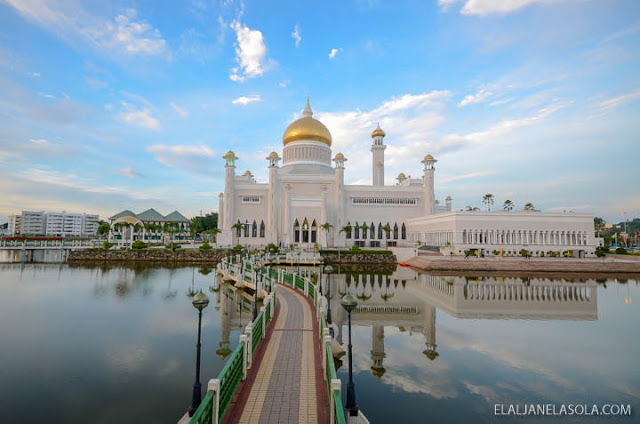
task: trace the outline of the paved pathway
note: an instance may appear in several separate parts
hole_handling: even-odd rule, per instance
[[[266,338],[259,347],[253,366],[237,399],[225,422],[232,423],[327,423],[328,403],[322,372],[318,327],[310,301],[293,289],[278,285],[278,306],[275,319]]]

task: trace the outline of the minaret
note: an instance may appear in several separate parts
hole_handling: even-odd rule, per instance
[[[423,215],[429,215],[433,214],[433,207],[435,202],[434,189],[434,173],[435,169],[434,164],[437,162],[431,154],[427,154],[422,162],[424,165],[424,188],[423,211]]]
[[[269,162],[269,187],[267,205],[268,203],[267,228],[267,243],[273,243],[277,245],[279,241],[277,238],[278,209],[279,203],[279,193],[277,189],[278,185],[277,180],[278,161],[281,159],[276,152],[271,152],[269,156],[266,158]]]
[[[425,342],[426,348],[423,352],[430,360],[434,360],[439,355],[436,350],[436,309],[433,305],[425,304],[424,315],[424,320]]]
[[[235,161],[238,159],[232,151],[230,151],[222,158],[226,160],[225,169],[225,187],[224,196],[225,200],[224,205],[225,209],[223,213],[224,220],[223,230],[231,230],[232,222],[235,216],[234,209],[235,173]]]
[[[384,326],[379,324],[375,324],[372,328],[372,347],[371,354],[372,364],[371,368],[372,374],[380,379],[386,371],[383,364],[383,361],[386,356],[384,349]]]
[[[373,186],[384,186],[384,151],[387,146],[383,144],[383,140],[386,134],[380,127],[378,122],[376,129],[372,132],[371,136],[373,140],[373,143],[371,147],[372,157],[372,176]]]
[[[452,200],[451,196],[447,196],[445,200],[446,202],[446,206],[447,212],[451,212],[452,210]]]
[[[340,234],[341,245],[346,246],[346,240],[342,237],[346,237],[346,233],[340,233],[340,228],[346,224],[344,220],[344,162],[347,160],[342,153],[337,153],[333,160],[335,163],[335,175],[334,179],[335,195],[335,203],[336,217],[334,225],[335,230]]]
[[[220,192],[219,194],[218,215],[218,228],[223,228],[224,222],[224,193]]]

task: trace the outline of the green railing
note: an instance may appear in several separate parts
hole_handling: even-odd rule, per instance
[[[214,408],[213,407],[214,396],[215,392],[213,391],[208,391],[205,397],[191,419],[189,423],[202,424],[206,423],[208,424],[212,422],[212,418]]]
[[[305,286],[304,279],[305,278],[296,275],[295,278],[295,288],[299,289],[300,290],[304,293]]]
[[[218,376],[220,383],[220,391],[218,411],[218,419],[222,420],[232,400],[236,390],[244,376],[243,363],[245,353],[246,343],[242,341],[229,358],[223,369]]]
[[[286,285],[293,286],[293,278],[294,278],[293,274],[286,272],[285,271],[283,278],[283,283]]]
[[[259,343],[262,339],[263,335],[263,326],[264,316],[262,312],[260,312],[254,321],[252,327],[252,354],[254,354],[257,348]]]

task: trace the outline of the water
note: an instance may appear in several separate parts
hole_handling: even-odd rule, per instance
[[[348,291],[358,296],[361,305],[353,316],[354,375],[358,404],[372,422],[515,422],[521,419],[494,416],[494,404],[525,403],[630,403],[635,411],[640,404],[640,369],[637,365],[640,289],[636,280],[555,279],[484,277],[440,277],[393,267],[374,274],[343,270],[332,276],[332,313],[338,339],[347,344],[346,316],[339,304],[340,296]],[[217,374],[224,364],[223,356],[236,346],[241,327],[251,320],[251,300],[225,286],[213,292],[215,273],[203,268],[174,268],[72,267],[60,264],[0,264],[0,422],[175,423],[189,405],[194,376],[197,314],[187,293],[201,288],[212,299],[203,316],[202,391],[208,379]],[[346,394],[347,365],[345,356],[338,371]],[[617,422],[616,418],[587,417],[588,422]],[[516,300],[498,299],[506,287]],[[637,422],[637,411],[633,417],[617,418],[623,422]],[[546,296],[544,301],[526,300],[535,295]]]

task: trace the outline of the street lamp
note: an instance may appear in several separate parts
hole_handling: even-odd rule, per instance
[[[358,407],[356,401],[355,389],[352,376],[352,349],[351,326],[351,313],[357,306],[357,301],[355,297],[348,292],[341,300],[341,304],[348,314],[348,344],[349,378],[347,388],[347,401],[346,408],[350,416],[358,416]]]
[[[200,291],[193,296],[192,301],[193,306],[198,310],[198,334],[197,345],[196,368],[196,373],[195,382],[193,387],[192,404],[188,411],[190,418],[194,414],[200,404],[201,400],[200,366],[201,336],[201,326],[202,310],[206,308],[209,303],[209,297],[201,291]]]
[[[319,294],[322,295],[323,295],[322,286],[322,281],[323,269],[321,264],[319,271]]]
[[[327,281],[327,301],[328,305],[327,318],[327,324],[332,324],[331,309],[331,280],[330,278],[333,271],[333,267],[331,265],[327,265],[324,270],[328,274]],[[332,332],[332,328],[330,326],[330,332]]]
[[[258,313],[258,281],[262,276],[261,277],[262,267],[258,265],[255,269],[256,273],[255,278],[255,297],[254,301],[253,320],[255,321],[257,317]]]

